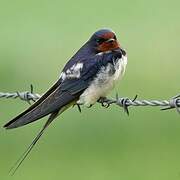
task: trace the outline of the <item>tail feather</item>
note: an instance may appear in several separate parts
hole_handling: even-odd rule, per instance
[[[12,174],[13,176],[18,169],[29,154],[35,145],[43,134],[45,130],[56,117],[62,113],[67,109],[73,104],[73,102],[64,106],[59,110],[55,112],[52,113],[49,117],[47,121],[41,130],[37,135],[32,142],[25,151],[15,163],[12,167],[9,172],[10,172],[11,176]]]
[[[45,130],[50,124],[58,115],[59,111],[57,111],[53,113],[49,116],[49,118],[41,130],[37,135],[32,142],[28,147],[24,153],[22,155],[16,162],[10,170],[10,172],[13,176],[15,173],[21,165],[31,151],[40,138],[43,134]]]

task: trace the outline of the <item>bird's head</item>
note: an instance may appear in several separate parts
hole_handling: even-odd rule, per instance
[[[93,44],[93,46],[98,53],[101,52],[111,51],[116,49],[120,48],[120,46],[119,42],[118,42],[115,34],[112,30],[108,29],[102,29],[98,31],[93,34],[89,41]]]

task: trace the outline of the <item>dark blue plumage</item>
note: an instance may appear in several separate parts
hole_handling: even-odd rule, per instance
[[[118,50],[110,52],[111,53],[105,53],[101,55],[97,55],[99,54],[90,57],[86,56],[86,58],[80,59],[79,59],[79,57],[74,58],[79,60],[78,61],[71,61],[71,64],[68,64],[63,70],[64,72],[75,64],[80,63],[84,64],[83,65],[83,68],[82,68],[80,77],[75,79],[71,78],[67,79],[63,82],[62,81],[61,87],[63,90],[67,90],[72,92],[70,87],[79,86],[79,84],[84,84],[84,89],[88,87],[88,86],[95,77],[98,72],[102,67],[107,65],[108,63],[112,64],[117,61],[115,60],[121,59],[122,55],[122,52],[119,48]],[[80,88],[79,90],[81,90]]]

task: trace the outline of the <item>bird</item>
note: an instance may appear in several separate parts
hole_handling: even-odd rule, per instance
[[[47,127],[51,124],[53,120],[70,107],[76,105],[79,107],[83,105],[90,108],[94,104],[101,99],[106,98],[107,94],[111,91],[124,74],[126,68],[127,60],[127,55],[126,51],[122,48],[116,36],[115,32],[107,28],[103,28],[93,33],[89,40],[75,53],[66,64],[63,69],[58,79],[50,89],[38,100],[27,109],[23,112],[4,125],[4,128],[9,129],[17,128],[28,124],[36,121],[44,117],[50,115],[42,128],[23,154],[20,158],[15,164],[13,168],[14,168],[14,174],[30,152],[43,134]]]

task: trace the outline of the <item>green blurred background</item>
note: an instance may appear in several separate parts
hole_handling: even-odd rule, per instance
[[[57,79],[63,66],[68,60],[96,30],[105,27],[112,28],[116,33],[122,45],[128,52],[128,64],[126,73],[120,85],[109,95],[114,97],[117,91],[120,96],[134,97],[137,93],[141,99],[167,99],[179,93],[180,39],[180,0],[174,0],[145,0],[123,1],[119,0],[105,1],[85,1],[81,0],[77,1],[45,1],[35,0],[27,1],[19,0],[9,1],[1,0],[0,7],[0,91],[5,92],[23,91],[28,90],[31,83],[33,84],[37,93],[44,93]],[[180,179],[180,117],[174,110],[163,112],[156,108],[130,108],[130,117],[126,115],[121,108],[114,106],[108,109],[103,108],[98,104],[89,109],[83,107],[81,115],[75,107],[65,113],[55,121],[14,176],[10,178],[8,171],[12,165],[23,152],[41,127],[46,119],[19,129],[8,131],[1,129],[0,136],[0,179],[39,180],[61,179],[66,180],[120,180],[161,180]],[[1,126],[30,105],[20,100],[0,99],[0,106]]]

